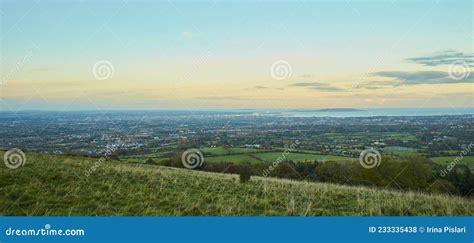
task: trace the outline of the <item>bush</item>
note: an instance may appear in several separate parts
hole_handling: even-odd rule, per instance
[[[240,180],[241,183],[245,183],[251,180],[252,170],[250,164],[244,164],[246,165],[242,165],[240,168],[239,174]]]
[[[453,184],[446,180],[441,179],[437,179],[431,186],[430,191],[431,189],[431,193],[447,194],[451,195],[455,195],[459,194],[459,192],[455,186]]]
[[[173,167],[181,168],[183,167],[181,161],[179,161],[171,159],[165,159],[167,160],[162,160],[156,164],[164,166]]]
[[[316,169],[316,175],[319,180],[323,182],[327,182],[338,183],[343,184],[347,182],[350,177],[351,179],[351,166],[345,163],[342,163],[329,161],[324,163]]]
[[[148,158],[147,160],[146,158],[145,164],[157,165],[155,164],[157,164],[152,158]]]
[[[241,168],[241,166],[233,164],[229,164],[231,165],[226,166],[223,171],[225,172],[223,173],[239,174],[240,174]]]
[[[451,170],[446,173],[445,179],[447,180],[457,188],[461,196],[470,197],[471,195],[474,191],[474,176],[471,171],[471,170],[467,165],[463,164],[456,164]]]
[[[272,170],[271,175],[279,178],[294,179],[301,179],[301,177],[299,173],[297,172],[293,166],[286,162],[285,163],[281,163],[277,165],[273,171]]]

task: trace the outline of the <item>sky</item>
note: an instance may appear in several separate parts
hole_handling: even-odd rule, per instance
[[[230,109],[253,108],[257,109],[330,108],[380,108],[403,107],[416,108],[449,107],[474,107],[474,76],[473,5],[472,1],[271,1],[75,1],[24,1],[2,0],[0,4],[0,57],[0,109],[12,111],[34,109],[56,110],[113,109]]]

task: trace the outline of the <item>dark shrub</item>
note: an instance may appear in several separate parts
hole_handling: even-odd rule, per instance
[[[290,164],[286,162],[284,163],[278,164],[275,168],[271,173],[272,176],[275,176],[280,178],[293,179],[301,179],[301,177],[299,173],[296,170],[293,165]]]
[[[316,175],[319,180],[325,182],[339,183],[343,184],[347,182],[348,178],[351,178],[351,166],[345,163],[341,163],[329,161],[322,163],[322,165],[316,168]]]
[[[171,159],[165,159],[167,160],[163,160],[157,163],[159,165],[161,165],[171,167],[178,167],[178,168],[182,167],[182,165],[180,161],[178,161]]]
[[[437,180],[433,182],[430,188],[430,192],[432,193],[447,194],[451,195],[455,195],[459,194],[459,192],[456,187],[452,185],[449,181],[441,179],[437,179]]]
[[[462,196],[469,197],[474,191],[474,176],[471,171],[471,170],[467,165],[463,164],[456,164],[451,170],[447,172],[445,178],[454,185]]]
[[[223,171],[225,172],[223,173],[239,174],[242,169],[241,170],[241,166],[233,164],[226,166]]]
[[[251,163],[246,163],[240,167],[239,175],[241,184],[242,183],[245,183],[249,181],[251,179],[252,171],[250,164]]]

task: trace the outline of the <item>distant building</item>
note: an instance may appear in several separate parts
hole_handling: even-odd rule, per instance
[[[260,145],[258,144],[245,144],[245,147],[248,148],[260,148]]]

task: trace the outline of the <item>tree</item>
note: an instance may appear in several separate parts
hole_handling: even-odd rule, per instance
[[[249,162],[244,162],[244,163],[240,168],[239,174],[240,180],[241,183],[245,183],[251,180],[252,171],[251,166]]]

